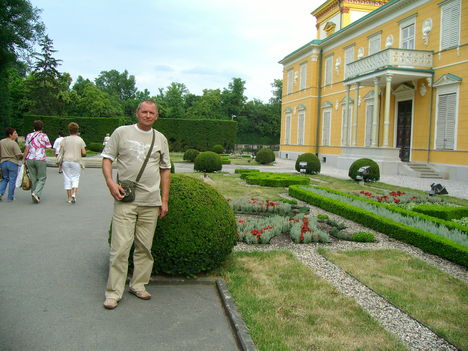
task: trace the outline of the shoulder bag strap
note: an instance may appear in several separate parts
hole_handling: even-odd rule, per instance
[[[137,182],[139,181],[145,168],[147,163],[149,159],[154,145],[155,137],[155,132],[153,128],[153,133],[151,145],[145,159],[143,164],[137,176],[136,181]]]

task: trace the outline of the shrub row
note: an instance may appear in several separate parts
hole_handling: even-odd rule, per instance
[[[439,225],[442,225],[450,229],[455,229],[468,234],[468,227],[462,225],[454,222],[448,221],[421,213],[410,210],[403,208],[390,204],[384,203],[367,198],[331,189],[325,187],[317,186],[318,189],[324,190],[328,192],[347,197],[352,199],[370,203],[377,206],[383,207],[389,210],[400,214],[409,217],[416,217],[420,218],[424,220],[433,222]]]
[[[175,118],[171,119],[165,118],[159,118],[154,127],[159,131],[165,135],[169,143],[171,152],[184,151],[188,149],[196,149],[202,151],[211,150],[214,145],[220,145],[224,149],[230,150],[235,143],[237,131],[237,122],[226,120],[204,119],[185,119]]]
[[[115,117],[67,117],[51,116],[29,115],[24,116],[24,122],[22,132],[24,136],[33,130],[33,124],[34,120],[41,120],[44,124],[44,131],[52,142],[54,141],[60,131],[62,131],[68,134],[68,124],[71,122],[76,122],[80,127],[80,135],[88,145],[92,142],[102,143],[104,137],[107,133],[111,133],[118,127],[123,124],[123,118]]]
[[[289,189],[289,195],[319,207],[330,212],[332,212],[380,232],[387,234],[389,236],[420,248],[424,251],[437,255],[464,266],[468,266],[468,248],[452,241],[434,234],[402,224],[390,219],[384,218],[373,213],[339,201],[312,192],[304,189],[299,186],[291,186]]]
[[[437,205],[422,204],[414,207],[413,211],[434,217],[449,221],[453,219],[459,219],[464,217],[468,217],[468,207],[443,206]]]
[[[257,173],[261,171],[258,169],[235,169],[234,173],[235,172],[237,174],[241,174],[241,179],[242,177],[242,175],[247,174]]]
[[[307,177],[284,174],[265,172],[261,172],[254,174],[244,174],[240,176],[245,179],[248,184],[252,184],[264,186],[275,187],[287,187],[291,185],[307,185],[310,183],[310,179]]]

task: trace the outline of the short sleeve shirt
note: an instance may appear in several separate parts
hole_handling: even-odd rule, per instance
[[[86,145],[82,138],[76,135],[72,135],[67,137],[63,138],[60,148],[63,155],[62,161],[81,162],[82,158],[81,154],[81,150],[86,147]]]
[[[8,161],[12,162],[16,164],[19,164],[18,160],[16,156],[21,154],[21,150],[16,142],[8,138],[7,138],[0,140],[0,163],[2,163]]]
[[[41,132],[33,132],[28,134],[25,140],[25,145],[29,147],[29,152],[25,159],[35,160],[46,161],[46,155],[45,150],[52,147],[52,146],[47,135]]]
[[[118,127],[111,136],[101,155],[111,160],[116,164],[119,180],[128,180],[135,181],[149,150],[151,143],[153,130],[155,134],[155,140],[151,155],[140,179],[136,187],[134,204],[141,206],[161,206],[160,183],[160,168],[165,169],[170,169],[171,167],[168,144],[165,136],[161,133],[153,129],[146,131],[141,130],[135,125]]]
[[[55,154],[58,155],[60,153],[60,149],[61,143],[64,138],[65,137],[60,137],[56,139],[53,145],[53,149],[55,150]]]

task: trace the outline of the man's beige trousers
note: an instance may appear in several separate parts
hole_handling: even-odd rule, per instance
[[[153,265],[153,258],[151,252],[151,247],[159,213],[160,207],[139,206],[131,203],[127,203],[116,201],[114,207],[112,225],[112,234],[111,243],[108,281],[105,296],[109,298],[121,299],[124,291],[128,268],[128,261],[129,253],[133,243],[135,247],[133,258],[134,260],[134,268],[133,275],[130,282],[130,287],[135,290],[145,290],[145,285],[149,282]]]

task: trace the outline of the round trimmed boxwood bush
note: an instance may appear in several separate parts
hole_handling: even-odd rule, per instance
[[[202,272],[208,272],[221,265],[232,250],[237,240],[237,229],[235,216],[226,199],[212,187],[199,179],[174,173],[171,177],[171,187],[169,201],[169,213],[163,218],[158,221],[153,243],[152,251],[155,261],[153,269],[154,273],[162,272],[168,274],[192,276]]]
[[[274,160],[275,162],[275,157],[274,153],[271,149],[267,148],[261,148],[256,154],[255,161],[261,164],[265,164],[272,163]]]
[[[186,150],[183,156],[183,160],[190,161],[190,162],[194,162],[195,158],[197,157],[200,152],[198,150],[194,149],[190,149]]]
[[[218,154],[222,154],[224,151],[224,147],[221,145],[217,144],[212,147],[212,151]]]
[[[312,153],[305,153],[300,155],[299,155],[296,161],[295,166],[296,171],[299,172],[301,168],[300,165],[301,162],[307,162],[306,170],[305,174],[317,174],[319,173],[321,169],[321,165],[320,161],[316,155]]]
[[[222,165],[221,158],[218,154],[210,151],[201,152],[194,160],[194,170],[202,172],[209,172],[207,173],[218,171],[222,169]]]
[[[173,161],[171,159],[171,168],[170,173],[175,173],[175,166]]]
[[[359,242],[375,242],[375,236],[373,233],[367,232],[357,232],[353,234],[352,233],[351,239],[352,241]]]
[[[378,181],[380,178],[380,172],[378,164],[374,161],[368,158],[362,158],[357,160],[352,163],[349,169],[349,174],[348,172],[349,177],[355,180],[360,180],[356,178],[358,176],[358,172],[359,168],[366,166],[371,166],[369,174],[364,176],[363,179],[365,182],[372,181]]]

